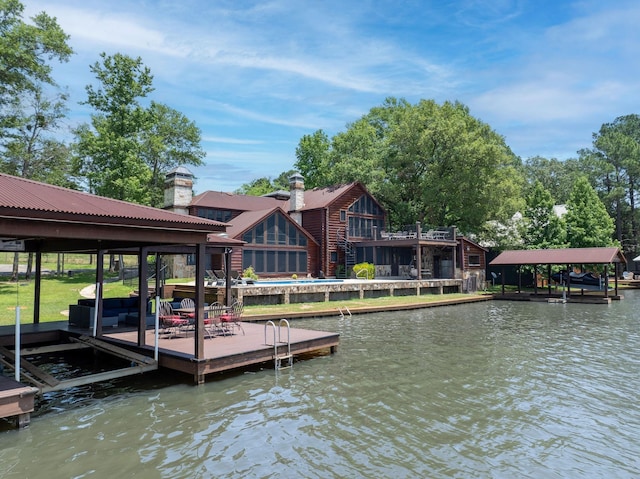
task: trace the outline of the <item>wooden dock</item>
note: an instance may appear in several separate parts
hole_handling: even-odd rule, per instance
[[[0,374],[0,418],[16,416],[18,428],[29,424],[30,414],[34,409],[34,395],[141,373],[160,368],[164,368],[190,374],[197,384],[203,383],[208,375],[240,369],[263,363],[277,364],[284,360],[307,353],[336,352],[339,344],[339,334],[298,328],[286,328],[286,323],[241,323],[245,334],[239,329],[231,335],[212,335],[205,339],[205,357],[201,360],[195,359],[194,331],[181,331],[176,338],[159,335],[158,346],[158,361],[154,361],[155,331],[151,329],[146,331],[144,347],[137,346],[138,331],[132,328],[112,330],[104,333],[100,339],[88,337],[89,330],[69,327],[68,322],[60,322],[21,326],[21,343],[25,346],[21,352],[21,381],[33,383],[30,387]],[[59,380],[27,360],[26,356],[43,352],[49,353],[90,348],[131,361],[131,367],[111,370]],[[0,359],[10,370],[15,361],[13,327],[3,326],[0,330]]]
[[[27,386],[0,374],[0,418],[15,418],[17,427],[20,428],[27,426],[30,422],[30,413],[34,411],[34,403],[35,395],[39,390],[34,387]]]
[[[159,339],[159,366],[193,375],[195,382],[200,383],[204,381],[207,375],[246,367],[258,364],[274,362],[278,358],[288,354],[289,348],[286,343],[287,339],[287,331],[284,326],[278,331],[279,324],[275,321],[275,328],[266,324],[243,322],[244,335],[238,331],[228,336],[218,335],[205,338],[205,359],[199,361],[194,358],[194,343],[193,332],[186,332],[177,337]],[[338,350],[339,334],[291,327],[288,333],[291,356],[326,350],[332,353]],[[145,339],[146,345],[143,349],[136,347],[137,331],[107,333],[102,338],[126,348],[131,348],[143,354],[152,354],[154,342],[154,330],[147,330]],[[276,344],[274,347],[274,332]]]

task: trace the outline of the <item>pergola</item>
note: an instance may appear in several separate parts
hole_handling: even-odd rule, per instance
[[[102,297],[104,254],[133,254],[138,256],[139,279],[138,346],[145,346],[146,306],[149,300],[148,267],[146,259],[148,255],[179,254],[193,254],[195,258],[195,300],[196,304],[195,359],[204,359],[204,291],[206,255],[223,254],[228,263],[231,248],[244,243],[223,236],[227,224],[102,197],[7,175],[0,173],[0,245],[11,245],[13,251],[33,252],[35,256],[35,286],[33,323],[40,322],[41,255],[48,252],[96,254],[96,290],[98,310],[96,325],[96,336],[102,336]],[[160,261],[156,260],[156,286],[159,279]]]
[[[524,265],[534,266],[534,278],[537,274],[537,265],[547,265],[547,277],[551,279],[551,265],[564,265],[569,272],[572,265],[604,265],[604,276],[608,279],[608,266],[613,263],[615,281],[614,294],[618,297],[618,264],[627,262],[620,249],[616,247],[593,247],[588,248],[541,249],[533,250],[514,250],[504,251],[488,264],[492,266],[514,266],[518,267],[519,275],[518,291],[521,289],[521,280],[520,267]],[[502,294],[505,294],[504,271],[502,277]],[[605,283],[604,298],[608,297],[608,288]],[[534,281],[534,291],[537,295],[537,281]],[[547,294],[551,295],[551,286],[549,281]]]

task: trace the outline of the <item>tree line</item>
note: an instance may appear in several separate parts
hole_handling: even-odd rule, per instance
[[[640,177],[640,117],[634,114],[618,117],[594,133],[592,145],[577,152],[577,158],[563,160],[534,157],[523,160],[513,153],[503,137],[473,115],[463,103],[422,99],[415,104],[392,96],[330,138],[322,129],[302,137],[296,149],[294,166],[275,178],[254,178],[235,193],[263,194],[288,187],[288,176],[298,170],[304,177],[308,189],[356,181],[363,183],[388,211],[391,230],[420,221],[423,225],[456,226],[461,232],[499,248],[621,245],[626,252],[636,252],[639,217],[636,207]],[[85,105],[91,109],[90,121],[74,127],[69,135],[63,128],[68,112],[68,93],[52,78],[53,64],[69,61],[73,53],[68,36],[45,11],[27,20],[20,0],[0,0],[0,171],[66,187],[151,206],[162,206],[164,174],[178,165],[202,165],[205,154],[200,145],[201,133],[197,125],[171,106],[153,101],[153,76],[140,57],[103,53],[90,68],[96,82],[86,86]],[[564,205],[566,213],[558,216],[557,205]]]

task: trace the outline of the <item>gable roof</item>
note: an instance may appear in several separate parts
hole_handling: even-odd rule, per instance
[[[263,210],[275,207],[281,207],[286,210],[288,204],[288,200],[281,200],[271,197],[259,196],[241,195],[225,192],[207,191],[194,197],[191,203],[190,207],[197,207],[221,209],[239,211],[254,211]]]
[[[233,219],[233,224],[227,228],[227,233],[230,238],[238,238],[248,230],[264,219],[276,212],[280,212],[286,219],[289,223],[295,225],[295,227],[307,237],[310,242],[317,243],[315,239],[303,228],[297,223],[280,207],[276,207],[265,210],[249,211],[242,213]]]
[[[369,194],[378,205],[383,209],[376,200],[368,191],[364,185],[358,182],[353,182],[348,184],[329,186],[331,187],[317,188],[310,190],[305,190],[304,195],[304,206],[301,211],[323,208],[326,208],[339,199],[350,190],[357,188],[361,189],[363,193]]]
[[[593,247],[591,248],[538,249],[536,250],[516,250],[504,251],[488,264],[492,266],[501,265],[525,265],[548,264],[605,264],[622,262],[626,264],[626,259],[618,247]]]

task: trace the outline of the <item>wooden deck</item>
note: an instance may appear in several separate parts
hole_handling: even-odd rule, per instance
[[[43,384],[36,384],[37,388],[22,384],[0,375],[0,417],[18,416],[18,426],[23,426],[29,423],[29,413],[33,411],[33,395],[39,392],[58,390],[68,385],[72,386],[140,373],[160,367],[178,371],[192,375],[196,384],[203,383],[208,375],[235,370],[263,363],[275,363],[277,358],[286,358],[308,353],[325,351],[336,352],[339,342],[339,334],[312,330],[282,327],[278,332],[278,321],[275,328],[265,323],[241,322],[245,335],[238,328],[231,336],[216,335],[205,338],[204,359],[198,360],[194,357],[195,344],[193,331],[181,331],[178,337],[158,336],[158,363],[146,364],[146,359],[154,358],[155,332],[151,329],[146,331],[145,346],[137,346],[138,332],[134,328],[105,330],[100,340],[89,339],[90,330],[70,327],[67,321],[21,325],[21,342],[24,347],[23,354],[45,348],[49,351],[66,350],[76,347],[92,347],[117,356],[131,358],[137,362],[137,366],[59,381],[41,371],[24,359],[20,362],[26,375],[37,378]],[[0,356],[13,361],[14,327],[4,325],[0,330]],[[278,346],[274,348],[274,333]],[[286,343],[289,338],[290,350]]]
[[[274,330],[276,342],[278,341],[277,322],[275,328],[257,323],[243,322],[244,335],[237,329],[233,335],[205,337],[205,359],[197,361],[194,357],[194,332],[184,332],[177,337],[167,338],[160,335],[159,344],[159,366],[193,375],[195,382],[202,383],[207,375],[242,368],[252,365],[275,361],[276,356],[287,356],[287,329],[283,326],[280,330],[280,339],[284,342],[278,343],[277,352],[274,346]],[[289,329],[290,349],[292,356],[324,350],[335,352],[339,344],[339,334],[306,329],[293,328]],[[103,339],[146,354],[152,354],[155,339],[154,330],[147,330],[145,339],[146,345],[143,349],[136,346],[137,331],[119,332],[111,332],[103,335]],[[267,333],[265,342],[265,326]]]

